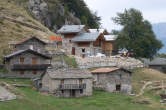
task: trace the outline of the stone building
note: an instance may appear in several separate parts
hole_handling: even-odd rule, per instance
[[[104,90],[110,92],[117,92],[126,93],[130,94],[132,90],[132,86],[131,77],[132,73],[131,72],[127,70],[114,67],[110,68],[100,68],[95,70],[91,72],[94,78],[94,83],[96,84],[93,86]]]
[[[59,34],[61,34],[62,38],[62,47],[70,54],[74,54],[75,48],[74,49],[74,44],[72,42],[72,38],[76,37],[79,33],[82,33],[89,32],[88,28],[84,25],[64,25],[64,26],[56,32]]]
[[[32,50],[36,51],[40,53],[45,53],[45,47],[47,44],[47,43],[41,40],[36,37],[32,36],[34,37],[30,37],[26,39],[25,39],[22,41],[14,44],[13,47],[13,51],[15,52],[19,50],[31,49]]]
[[[81,33],[79,34],[75,37],[72,39],[72,41],[74,44],[75,52],[74,50],[75,55],[79,56],[92,55],[97,55],[97,53],[102,53],[102,49],[104,40],[105,40],[103,34],[97,33]]]
[[[46,43],[35,37],[31,37],[21,42],[17,43],[14,45],[14,49],[13,53],[10,54],[5,56],[4,59],[5,68],[8,70],[8,74],[5,75],[8,77],[27,78],[31,78],[38,77],[44,72],[47,70],[48,66],[50,66],[51,61],[51,57],[46,55],[45,54],[45,47]]]
[[[48,66],[50,66],[50,61],[51,57],[47,56],[30,49],[25,49],[27,50],[20,50],[11,54],[8,55],[4,57],[5,67],[8,71],[9,74],[8,75],[9,77],[26,78],[31,78],[40,77],[41,74],[46,71]]]
[[[88,56],[92,55],[93,56],[97,55],[97,53],[102,53],[108,55],[106,56],[111,56],[115,54],[115,50],[116,51],[114,47],[114,43],[117,37],[113,35],[109,35],[111,34],[105,29],[89,29],[84,25],[64,25],[59,31],[58,29],[58,33],[62,35],[62,47],[70,54],[85,57],[86,55]]]
[[[90,72],[86,70],[76,69],[60,69],[56,70],[54,69],[49,69],[46,74],[42,77],[42,86],[41,91],[48,92],[60,97],[77,97],[88,96],[92,95],[92,78],[93,78],[91,73]]]
[[[141,59],[145,62],[144,63],[145,66],[159,71],[162,72],[166,73],[166,58],[161,58],[157,57],[152,60],[143,58]]]

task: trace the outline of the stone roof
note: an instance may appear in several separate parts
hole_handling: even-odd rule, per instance
[[[87,42],[96,41],[97,39],[100,35],[100,33],[96,32],[98,33],[81,33],[77,35],[77,36],[72,39],[73,42]]]
[[[124,70],[130,73],[131,73],[131,72],[125,69],[114,67],[110,67],[112,68],[99,68],[90,72],[93,74],[99,73],[98,74],[104,73],[108,73],[118,70]]]
[[[98,33],[102,33],[106,30],[104,29],[90,29],[88,30],[92,33],[100,32]]]
[[[87,70],[81,69],[74,69],[68,68],[65,68],[61,69],[56,69],[58,70],[53,69],[49,69],[47,72],[52,79],[71,79],[84,78],[82,79],[92,78],[92,74]]]
[[[166,58],[162,58],[156,57],[158,58],[155,58],[151,61],[148,59],[143,58],[142,60],[143,60],[145,64],[152,65],[166,65]]]
[[[18,45],[22,44],[30,40],[35,39],[45,45],[47,44],[47,43],[34,36],[30,37],[26,39],[24,39],[24,40],[17,43],[15,44]]]
[[[19,55],[23,53],[27,53],[25,52],[30,53],[46,58],[46,59],[50,59],[52,58],[48,56],[43,54],[39,53],[36,51],[29,49],[25,49],[27,50],[19,50],[11,54],[7,55],[3,58],[8,59],[9,59],[15,56]]]
[[[115,41],[117,38],[117,36],[115,35],[104,35],[105,40],[108,41]]]
[[[58,33],[64,34],[67,33],[78,33],[86,26],[84,25],[64,25],[64,26],[60,28],[57,32]]]

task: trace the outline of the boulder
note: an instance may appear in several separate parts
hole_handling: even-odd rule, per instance
[[[11,93],[6,89],[0,86],[0,101],[5,101],[12,100],[16,99],[16,95],[15,95],[12,93]]]

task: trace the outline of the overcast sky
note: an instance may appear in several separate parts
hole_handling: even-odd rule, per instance
[[[102,24],[103,28],[107,28],[109,31],[113,29],[118,29],[119,27],[112,22],[111,18],[116,16],[116,13],[119,12],[123,12],[125,8],[127,9],[131,8],[135,8],[139,10],[143,13],[144,18],[148,20],[152,23],[166,22],[166,0],[84,0],[87,4],[90,9],[94,12],[96,11],[98,12],[98,16],[101,16],[102,20]]]

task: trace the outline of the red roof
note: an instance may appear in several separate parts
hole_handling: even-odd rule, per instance
[[[106,73],[111,72],[117,70],[119,70],[119,68],[113,67],[111,68],[101,68],[91,71],[92,75],[94,73]]]
[[[60,41],[61,43],[62,39],[60,36],[50,36],[50,38],[49,36],[50,40],[55,41]]]

